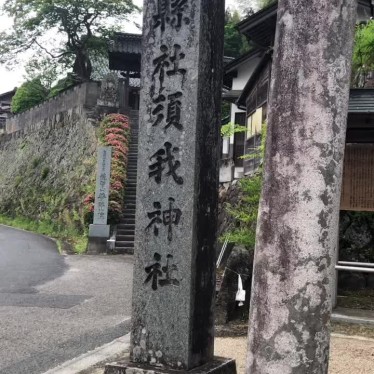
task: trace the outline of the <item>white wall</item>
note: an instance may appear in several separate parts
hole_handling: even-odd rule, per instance
[[[241,90],[244,88],[253,72],[260,60],[260,57],[258,57],[250,60],[244,61],[238,68],[237,77],[233,79],[232,91],[233,90]]]

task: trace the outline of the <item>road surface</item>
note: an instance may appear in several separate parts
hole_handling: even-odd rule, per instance
[[[132,271],[132,256],[63,256],[58,253],[55,243],[47,238],[0,225],[0,374],[39,374],[127,333],[129,328],[131,305]]]

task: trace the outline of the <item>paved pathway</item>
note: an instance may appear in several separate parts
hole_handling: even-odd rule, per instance
[[[22,231],[0,226],[0,374],[40,374],[57,365],[113,340],[129,331],[129,321],[131,310],[132,267],[132,256],[60,256],[54,243],[46,238]]]

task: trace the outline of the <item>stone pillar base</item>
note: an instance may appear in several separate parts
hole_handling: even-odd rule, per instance
[[[87,252],[88,254],[105,253],[107,250],[107,241],[110,235],[110,226],[108,225],[91,224],[89,227],[89,234]]]
[[[160,368],[155,366],[140,364],[133,363],[128,361],[112,363],[106,365],[104,374],[150,374],[148,373],[157,374],[181,374],[185,373],[192,374],[236,374],[236,365],[235,360],[231,359],[223,358],[219,357],[215,357],[212,361],[206,364],[188,371],[171,369],[164,368]]]

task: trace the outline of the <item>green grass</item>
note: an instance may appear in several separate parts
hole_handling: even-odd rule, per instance
[[[342,291],[338,298],[338,306],[341,307],[355,309],[374,310],[374,290],[366,289],[367,290],[347,291]]]
[[[2,224],[18,228],[32,232],[45,235],[54,238],[57,242],[57,246],[60,253],[62,252],[63,242],[67,242],[72,245],[73,249],[77,254],[81,254],[85,252],[87,247],[87,235],[81,235],[74,231],[59,231],[53,223],[49,221],[33,221],[27,218],[23,217],[11,217],[4,215],[0,215],[0,224]]]

